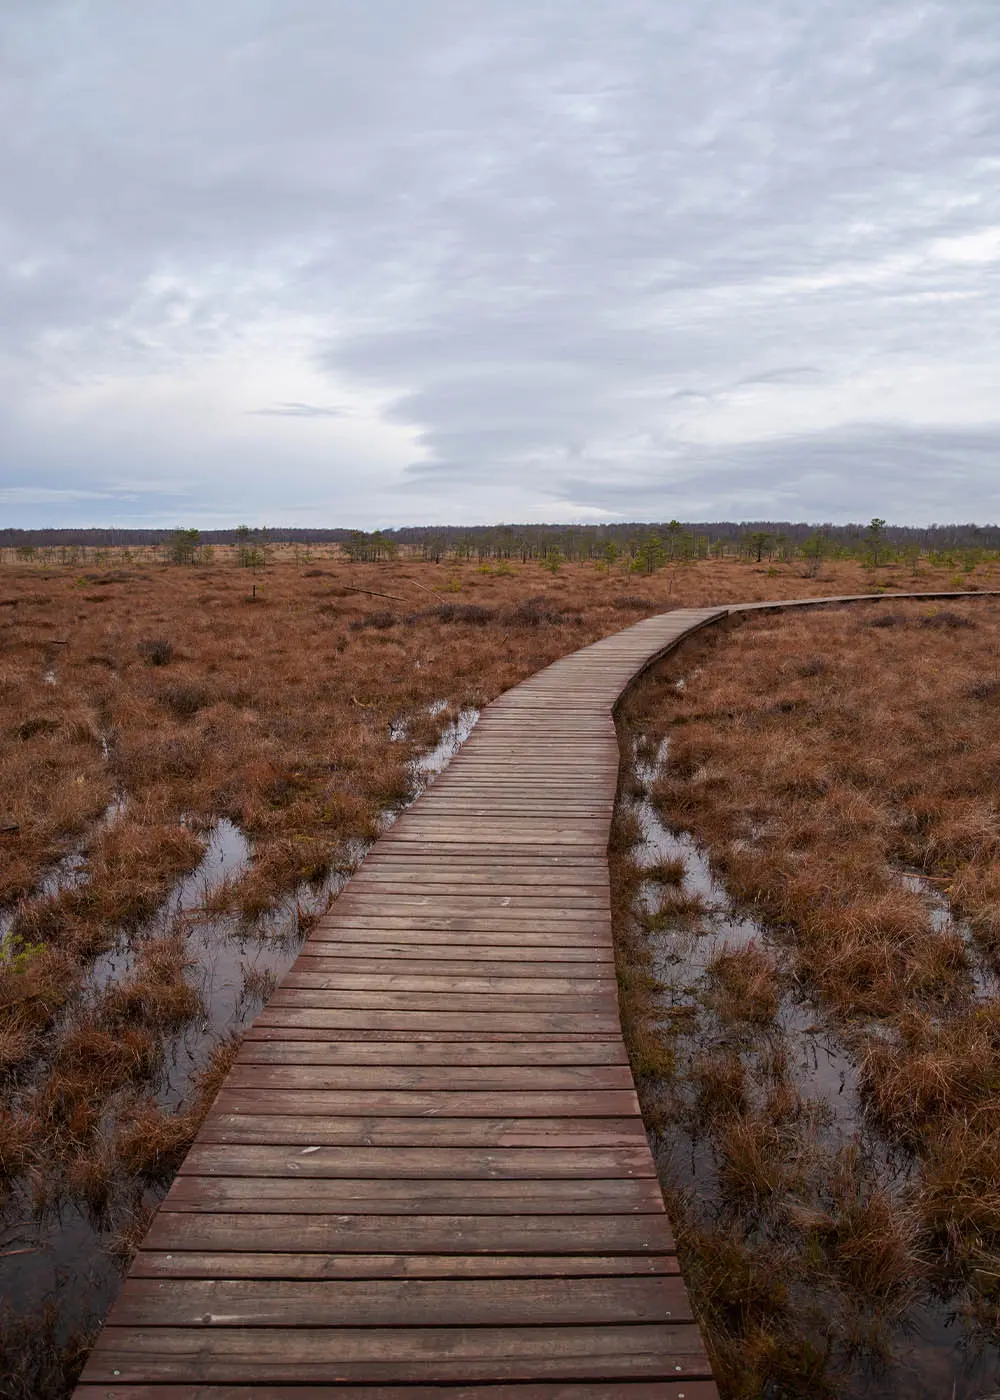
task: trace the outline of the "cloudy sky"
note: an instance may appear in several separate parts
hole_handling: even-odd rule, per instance
[[[993,0],[371,0],[0,0],[0,524],[345,524],[622,519],[997,520],[1000,508],[1000,12]]]

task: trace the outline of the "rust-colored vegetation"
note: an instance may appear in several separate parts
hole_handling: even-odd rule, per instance
[[[350,562],[331,549],[309,558],[280,548],[242,568],[240,551],[220,550],[187,566],[142,553],[73,565],[4,562],[0,568],[0,1073],[0,1182],[10,1219],[44,1215],[68,1199],[90,1214],[99,1240],[124,1251],[154,1191],[163,1190],[209,1104],[237,1022],[211,1022],[223,1047],[170,1096],[160,1091],[180,1034],[206,1015],[198,969],[206,949],[189,935],[196,918],[248,936],[291,904],[293,943],[316,913],[303,894],[334,872],[350,872],[388,810],[412,795],[414,755],[432,746],[461,710],[479,706],[555,658],[643,617],[676,606],[915,586],[909,570],[883,571],[877,585],[862,561],[845,558],[806,568],[802,560],[682,559],[638,577],[625,563],[420,561]],[[225,878],[206,881],[199,907],[164,916],[179,880],[197,870],[221,821],[247,841],[250,857]],[[767,1020],[768,995],[758,970],[719,967],[716,994],[739,1001],[752,1026]],[[661,919],[682,903],[692,919],[700,908],[683,890],[678,869],[666,863],[658,873]],[[244,967],[241,1009],[265,999],[275,977],[269,967]],[[962,982],[958,952],[921,974],[946,989]],[[647,1077],[665,1072],[671,1057],[652,1034],[646,1040]],[[952,567],[921,568],[920,587],[952,587]],[[989,587],[988,566],[963,576],[962,587]],[[986,896],[980,899],[981,938],[991,938]],[[652,997],[655,980],[647,968],[636,981]],[[635,834],[619,830],[624,849]]]
[[[888,1394],[928,1394],[893,1365],[913,1302],[957,1314],[968,1346],[995,1346],[1000,1327],[1000,684],[1000,603],[895,601],[798,612],[751,614],[695,637],[635,688],[622,709],[623,740],[642,754],[662,754],[640,789],[623,784],[622,803],[643,799],[668,831],[691,833],[709,858],[726,906],[722,912],[686,877],[670,885],[677,917],[658,903],[660,868],[677,857],[638,846],[614,858],[620,974],[627,1002],[625,1016],[647,1120],[660,1135],[663,1178],[689,1278],[727,1396],[863,1394],[862,1373],[882,1367]],[[948,1393],[969,1357],[955,1338],[945,1359],[929,1352],[919,1357]],[[700,917],[684,910],[687,895],[706,905]]]

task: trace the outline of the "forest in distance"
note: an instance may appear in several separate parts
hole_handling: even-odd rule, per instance
[[[872,522],[840,524],[780,521],[650,522],[607,522],[590,526],[563,523],[411,526],[364,531],[360,529],[238,525],[219,529],[102,527],[20,529],[0,526],[0,552],[12,551],[23,560],[56,548],[75,550],[168,546],[180,534],[203,546],[263,543],[308,546],[335,543],[352,557],[368,560],[401,555],[424,558],[464,557],[537,559],[558,550],[568,560],[637,555],[650,540],[658,540],[669,557],[725,557],[747,553],[782,559],[803,551],[848,558],[870,547],[874,527],[878,540],[897,552],[966,549],[1000,550],[1000,524],[947,523],[918,526],[891,523],[876,517]]]
[[[0,564],[63,566],[153,563],[210,564],[216,555],[254,569],[274,558],[310,563],[316,555],[359,563],[428,562],[434,564],[539,564],[552,573],[569,562],[593,564],[624,574],[651,575],[664,566],[707,561],[743,560],[757,564],[802,564],[812,578],[828,563],[854,561],[871,568],[894,564],[917,570],[924,559],[930,566],[966,570],[1000,557],[1000,526],[968,524],[898,526],[876,516],[866,525],[815,525],[788,522],[698,523],[567,525],[510,525],[359,530],[236,526],[232,529],[209,530],[180,526],[173,529],[0,529]]]

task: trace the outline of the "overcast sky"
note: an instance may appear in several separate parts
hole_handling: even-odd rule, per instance
[[[996,520],[1000,515],[1000,24],[998,0],[228,0],[0,0],[0,524],[379,525],[438,522],[637,519]]]

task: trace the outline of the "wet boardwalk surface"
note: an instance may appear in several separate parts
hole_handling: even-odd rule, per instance
[[[379,841],[261,1013],[144,1241],[82,1377],[77,1400],[288,1398],[336,1394],[354,1397],[490,1396],[494,1400],[712,1400],[717,1394],[678,1266],[619,1028],[606,849],[620,761],[610,707],[636,671],[690,630],[725,613],[684,609],[647,621],[563,659],[494,701],[446,772]]]

